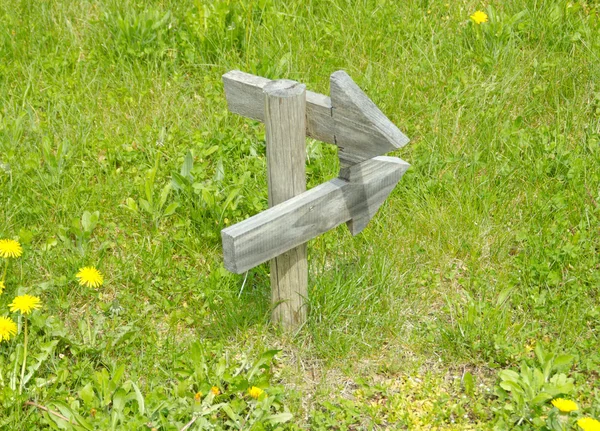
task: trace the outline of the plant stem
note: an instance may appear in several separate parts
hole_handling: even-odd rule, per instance
[[[38,408],[50,414],[60,418],[70,424],[73,424],[70,419],[59,413],[55,411],[51,410],[44,406],[35,403],[30,401],[28,401],[24,403],[24,405],[31,406]]]
[[[180,431],[185,431],[189,429],[194,423],[198,418],[198,416],[196,416],[192,418]]]
[[[22,394],[24,376],[26,365],[27,354],[28,340],[28,335],[27,320],[28,320],[26,316],[22,316],[24,317],[24,348],[23,361],[22,365],[20,383],[19,390],[19,394]]]
[[[6,282],[5,281],[6,276],[7,272],[8,263],[8,259],[3,259],[5,260],[5,264],[2,279],[2,283]]]

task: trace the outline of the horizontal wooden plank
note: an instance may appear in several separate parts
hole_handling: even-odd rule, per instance
[[[222,75],[229,110],[245,117],[264,122],[265,120],[263,87],[271,81],[269,79],[235,70]],[[330,98],[321,94],[306,91],[307,135],[319,141],[335,144]]]
[[[227,73],[222,76],[229,110],[242,116],[263,122],[265,118],[264,109],[265,104],[263,90],[264,86],[272,80],[235,70]]]
[[[306,91],[306,131],[308,136],[321,141],[337,145],[340,149],[339,156],[343,166],[349,166],[388,152],[405,145],[410,141],[379,109],[345,72],[339,71],[331,75],[331,98],[321,94]],[[264,98],[261,90],[270,80],[239,71],[231,71],[222,76],[230,111],[259,121],[264,121]]]
[[[222,230],[222,239],[225,267],[234,273],[241,273],[310,240],[342,223],[352,220],[349,226],[353,234],[359,233],[373,216],[410,165],[400,159],[391,157],[377,157],[347,168],[347,179],[337,178],[316,187],[237,224]]]

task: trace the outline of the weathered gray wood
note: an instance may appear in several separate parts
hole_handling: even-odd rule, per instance
[[[264,122],[265,118],[263,88],[272,80],[235,70],[222,75],[229,110],[245,117]],[[325,142],[335,144],[334,131],[334,125],[332,119],[331,102],[329,97],[314,92],[306,91],[306,134],[315,139]]]
[[[409,140],[381,111],[371,100],[354,82],[345,71],[337,71],[330,76],[330,90],[334,121],[336,142],[340,149],[338,154],[342,167],[353,165],[367,159],[384,154],[407,144]]]
[[[323,142],[335,144],[336,142],[334,126],[332,119],[332,107],[330,97],[317,93],[307,91],[307,110],[306,114],[307,118],[306,125],[307,125],[306,134],[310,137]]]
[[[306,191],[305,165],[306,95],[306,86],[286,79],[268,83],[263,87],[264,95],[266,135],[266,144],[269,202],[272,207]],[[308,273],[306,244],[299,244],[295,247],[285,251],[271,260],[271,284],[273,309],[272,314],[273,322],[287,328],[293,328],[303,323],[306,319],[305,299],[307,295]]]
[[[307,91],[306,100],[306,134],[315,139],[340,146],[339,156],[343,166],[349,166],[404,146],[409,140],[376,106],[345,72],[339,71],[331,75],[331,98],[320,94]],[[264,121],[264,104],[262,103],[261,90],[270,80],[238,71],[231,71],[222,76],[230,111],[260,121]]]
[[[348,168],[346,172],[346,179],[337,178],[316,187],[239,223],[222,230],[222,238],[225,266],[229,270],[235,273],[241,273],[289,250],[349,220],[353,221],[349,226],[353,235],[361,231],[393,189],[409,165],[401,159],[383,156],[374,158]]]
[[[229,110],[242,116],[264,122],[265,117],[264,110],[265,103],[263,89],[265,85],[272,80],[235,70],[227,73],[222,76]]]

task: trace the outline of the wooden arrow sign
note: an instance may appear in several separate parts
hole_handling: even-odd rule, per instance
[[[308,136],[321,141],[337,145],[339,149],[338,154],[342,168],[347,167],[386,153],[406,145],[410,141],[378,108],[344,71],[337,71],[330,76],[331,97],[306,91],[306,132]],[[264,122],[265,118],[263,89],[271,80],[238,71],[232,71],[223,75],[223,79],[229,110],[243,116]]]
[[[222,230],[222,237],[225,267],[235,273],[242,273],[299,245],[349,220],[349,228],[353,234],[359,233],[373,216],[408,168],[409,164],[395,157],[377,157],[348,168],[346,179],[337,178],[316,187],[239,223]]]
[[[270,259],[271,270],[272,320],[288,328],[294,328],[306,321],[305,299],[308,295],[308,274],[306,252],[306,243],[311,239],[345,222],[353,235],[362,231],[410,165],[400,159],[381,155],[407,144],[408,139],[377,107],[344,71],[331,74],[330,85],[331,97],[307,91],[303,84],[287,80],[272,81],[236,70],[222,75],[229,107],[232,112],[264,122],[266,126],[267,171],[270,208],[242,222],[221,231],[225,267],[234,273],[242,273]],[[305,135],[339,146],[340,176],[306,192],[305,167]]]

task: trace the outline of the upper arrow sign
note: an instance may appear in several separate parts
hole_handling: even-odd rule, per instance
[[[307,135],[320,141],[335,144],[339,147],[339,157],[343,168],[347,167],[386,153],[405,145],[410,141],[377,107],[343,70],[331,74],[330,86],[331,98],[320,94],[306,91]],[[260,121],[264,121],[264,100],[263,87],[271,80],[238,71],[231,71],[222,76],[230,111]]]
[[[362,230],[373,216],[409,166],[407,163],[397,158],[384,156],[374,158],[348,168],[346,179],[337,178],[322,184],[256,215],[221,231],[225,267],[235,273],[241,273],[281,254],[347,221],[352,234],[356,234]]]

